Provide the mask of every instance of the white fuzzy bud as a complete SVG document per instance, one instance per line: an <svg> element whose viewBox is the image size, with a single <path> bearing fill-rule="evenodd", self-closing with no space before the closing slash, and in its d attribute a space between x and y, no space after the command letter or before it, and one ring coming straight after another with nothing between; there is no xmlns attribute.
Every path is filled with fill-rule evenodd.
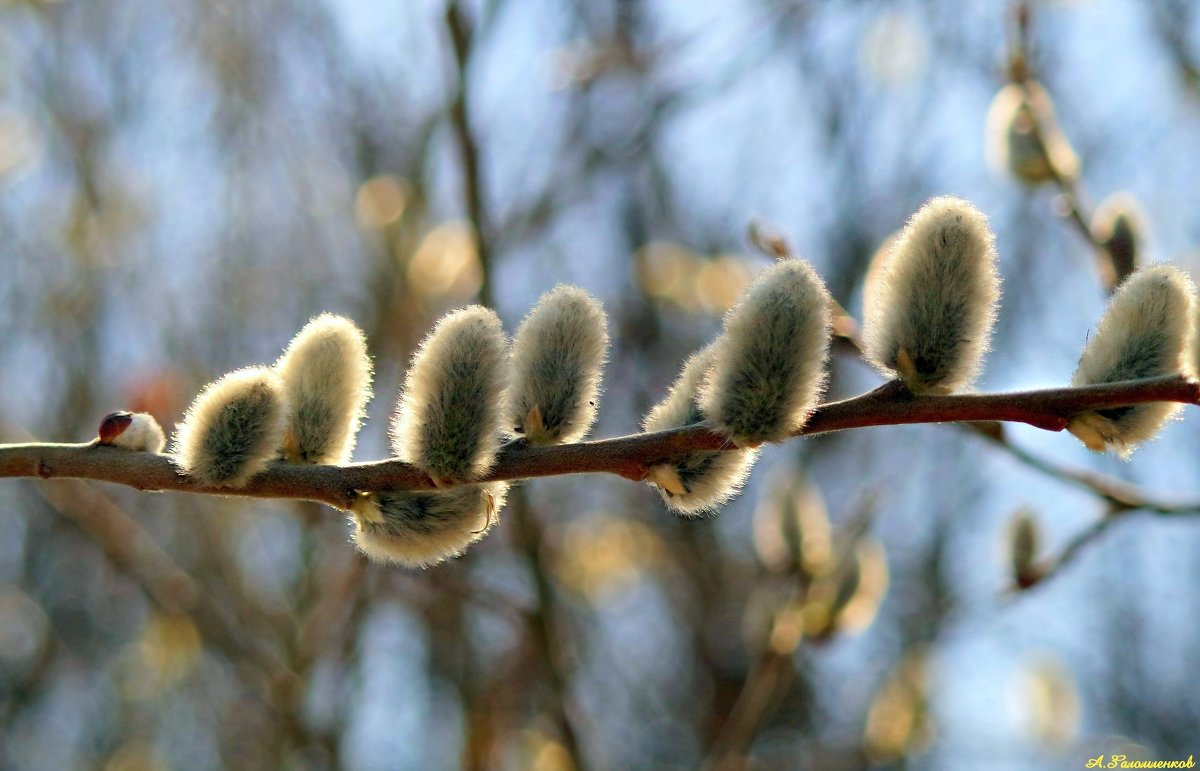
<svg viewBox="0 0 1200 771"><path fill-rule="evenodd" d="M350 459L371 392L371 364L364 335L350 319L330 314L321 314L313 319L297 334L274 367L284 383L289 407L288 429L283 445L284 458L291 463L340 464Z"/></svg>
<svg viewBox="0 0 1200 771"><path fill-rule="evenodd" d="M725 451L695 451L673 458L668 462L650 467L647 480L658 488L668 508L678 513L696 515L717 509L740 491L752 468L759 452L755 449L737 449ZM697 398L698 389L713 362L713 345L692 356L685 364L682 372L671 388L666 398L652 409L643 421L643 428L647 433L686 426L704 420Z"/></svg>
<svg viewBox="0 0 1200 771"><path fill-rule="evenodd" d="M699 388L700 409L718 432L729 437L741 447L785 439L801 428L820 398L826 379L825 367L831 336L830 298L823 282L807 262L797 259L782 260L759 274L736 305L725 315L723 334L711 345L712 365Z"/></svg>
<svg viewBox="0 0 1200 771"><path fill-rule="evenodd" d="M496 313L481 306L471 306L443 316L421 345L410 365L393 422L393 449L398 456L429 474L437 483L475 481L491 468L499 449L503 427L505 392L510 372L507 341Z"/></svg>
<svg viewBox="0 0 1200 771"><path fill-rule="evenodd" d="M180 467L201 482L214 486L242 487L276 457L286 431L287 407L284 385L274 370L264 367L247 367L227 374L204 388L194 401L176 430L175 449Z"/></svg>
<svg viewBox="0 0 1200 771"><path fill-rule="evenodd" d="M1194 375L1196 370L1195 331L1196 311L1195 288L1189 277L1179 269L1162 264L1144 267L1134 272L1114 293L1096 329L1086 345L1072 380L1074 386L1095 385L1177 374ZM1110 446L1124 458L1140 443L1154 437L1182 405L1170 402L1126 406L1080 413L1072 418L1068 429L1091 449L1101 451Z"/></svg>
<svg viewBox="0 0 1200 771"><path fill-rule="evenodd" d="M968 387L981 369L983 357L988 348L1000 293L993 236L984 215L967 201L945 195L930 200L915 213L897 239L882 267L864 314L865 351L868 359L887 376L898 376L913 393L949 393Z"/></svg>
<svg viewBox="0 0 1200 771"><path fill-rule="evenodd" d="M432 565L459 554L483 536L497 519L497 514L503 505L508 486L505 481L457 486L443 491L390 491L362 494L351 506L351 519L354 529L354 539L359 549L371 559L413 567Z"/></svg>
<svg viewBox="0 0 1200 771"><path fill-rule="evenodd" d="M585 435L595 420L603 365L608 347L607 322L601 304L583 290L569 286L560 286L542 296L520 326L512 344L513 382L509 395L508 419L510 427L536 445L576 442Z"/></svg>
<svg viewBox="0 0 1200 771"><path fill-rule="evenodd" d="M101 421L98 443L130 450L157 454L163 451L166 442L163 430L155 418L147 413L132 413L123 411L109 414Z"/></svg>

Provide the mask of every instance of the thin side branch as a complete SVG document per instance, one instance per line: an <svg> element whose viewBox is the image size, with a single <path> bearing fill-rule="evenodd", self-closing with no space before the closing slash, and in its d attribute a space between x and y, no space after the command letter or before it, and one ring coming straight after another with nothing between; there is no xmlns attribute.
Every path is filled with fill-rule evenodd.
<svg viewBox="0 0 1200 771"><path fill-rule="evenodd" d="M27 443L0 446L0 477L84 478L126 485L141 490L173 491L230 496L312 500L345 510L360 492L384 490L429 490L435 487L430 477L399 459L334 466L302 466L276 463L239 489L206 486L180 472L170 456L133 452L92 443L76 444ZM1083 411L1162 401L1200 404L1200 382L1180 375L1105 385L994 394L919 396L908 393L899 383L889 383L863 395L818 407L797 436L876 426L927 423L994 421L1019 422L1055 432L1064 429L1072 415ZM519 441L506 446L487 480L508 480L581 473L611 473L640 482L651 465L687 451L733 449L728 440L699 423L679 429L552 447L533 447Z"/></svg>

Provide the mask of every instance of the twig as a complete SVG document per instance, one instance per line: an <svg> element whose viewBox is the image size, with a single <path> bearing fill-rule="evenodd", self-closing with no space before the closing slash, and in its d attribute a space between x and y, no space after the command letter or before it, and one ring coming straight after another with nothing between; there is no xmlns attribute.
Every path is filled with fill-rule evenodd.
<svg viewBox="0 0 1200 771"><path fill-rule="evenodd" d="M241 488L211 487L180 472L172 457L100 446L93 442L80 444L33 443L0 445L0 477L83 478L126 485L140 490L175 491L227 496L313 500L344 510L362 492L385 490L428 490L436 488L427 474L397 459L337 466L299 466L276 462ZM910 394L894 381L857 397L819 406L795 437L866 427L926 423L993 421L1021 422L1050 431L1064 430L1071 416L1079 412L1152 402L1200 403L1200 382L1184 376L1169 376L1103 385L1006 393L938 396ZM728 440L701 423L677 429L553 447L534 447L519 441L506 445L486 480L509 480L580 473L609 473L641 481L650 465L692 450L733 450Z"/></svg>

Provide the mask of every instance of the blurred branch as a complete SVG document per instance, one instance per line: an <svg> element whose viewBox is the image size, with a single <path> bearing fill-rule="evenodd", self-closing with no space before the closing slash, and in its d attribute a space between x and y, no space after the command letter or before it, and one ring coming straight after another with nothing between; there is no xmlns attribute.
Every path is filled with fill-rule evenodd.
<svg viewBox="0 0 1200 771"><path fill-rule="evenodd" d="M1200 97L1200 63L1188 47L1188 31L1193 28L1195 5L1189 0L1174 2L1160 0L1150 4L1154 27L1176 67L1183 85L1190 91L1193 98Z"/></svg>
<svg viewBox="0 0 1200 771"><path fill-rule="evenodd" d="M272 688L291 679L293 675L275 654L256 641L245 639L223 607L207 594L199 582L175 563L144 529L99 491L77 482L66 486L44 486L38 490L52 507L83 530L102 550L115 567L135 581L151 601L165 612L175 614L185 613L192 619L204 638L229 656L233 662L253 661L266 679L265 685Z"/></svg>
<svg viewBox="0 0 1200 771"><path fill-rule="evenodd" d="M517 526L518 545L527 560L534 581L538 609L529 617L528 631L535 648L541 652L546 668L548 684L554 697L555 718L560 728L563 745L573 768L584 770L587 766L581 751L576 723L579 719L567 689L567 674L562 667L565 639L550 576L542 556L542 533L522 487L511 491L509 501L513 519ZM467 213L476 231L477 253L481 268L480 304L493 306L492 265L493 256L487 204L482 187L479 148L472 131L467 108L468 90L468 69L472 51L472 32L458 2L451 0L447 7L445 18L457 68L458 80L456 93L450 108L451 121L461 157Z"/></svg>
<svg viewBox="0 0 1200 771"><path fill-rule="evenodd" d="M1088 545L1099 540L1118 521L1133 513L1140 512L1160 516L1185 516L1200 515L1200 504L1184 505L1171 505L1138 500L1130 501L1126 498L1108 498L1108 505L1102 517L1070 539L1056 556L1035 566L1032 581L1011 587L1013 592L1024 592L1041 585L1058 574L1077 559Z"/></svg>
<svg viewBox="0 0 1200 771"><path fill-rule="evenodd" d="M1065 172L1050 146L1044 121L1046 117L1033 108L1027 113L1031 122L1031 135L1051 176L1051 180L1058 190L1066 210L1066 216L1095 254L1103 276L1106 290L1112 292L1127 276L1134 266L1120 266L1106 245L1092 230L1090 208L1086 202L1087 196L1076 176ZM1015 7L1015 33L1009 55L1009 80L1023 89L1027 103L1032 102L1029 89L1036 83L1033 72L1030 39L1032 13L1030 0L1019 0Z"/></svg>
<svg viewBox="0 0 1200 771"><path fill-rule="evenodd" d="M742 771L751 767L747 753L765 722L792 687L796 674L796 653L804 643L818 644L828 640L837 633L839 616L845 608L825 607L819 616L813 610L832 601L814 596L813 585L845 573L857 559L855 548L870 526L874 508L874 499L869 497L862 507L849 518L836 534L833 562L826 573L816 576L801 558L792 560L784 574L778 577L786 581L786 588L773 610L770 621L732 708L720 727L703 767L704 771Z"/></svg>
<svg viewBox="0 0 1200 771"><path fill-rule="evenodd" d="M978 434L1004 448L1009 455L1024 465L1039 471L1050 477L1095 494L1116 510L1123 511L1141 510L1156 514L1168 515L1200 513L1200 501L1181 503L1170 503L1146 497L1134 487L1099 474L1063 467L1036 456L1024 449L1006 442L1003 438L983 430L977 430ZM963 426L974 429L978 426Z"/></svg>
<svg viewBox="0 0 1200 771"><path fill-rule="evenodd" d="M455 93L449 108L451 124L461 158L464 194L468 218L475 227L477 253L481 268L482 282L479 291L479 303L490 307L492 303L490 274L491 256L486 207L481 178L479 147L471 127L467 104L468 92L467 84L469 63L471 54L472 32L458 2L451 2L447 5L445 19L456 66L457 78Z"/></svg>
<svg viewBox="0 0 1200 771"><path fill-rule="evenodd" d="M276 462L240 489L206 486L180 471L171 456L135 452L89 443L77 444L32 443L0 445L0 477L84 478L121 484L143 490L188 492L214 495L313 500L344 510L362 492L385 490L432 490L436 486L426 473L397 459L337 466L299 466ZM928 423L998 421L1025 423L1044 430L1061 431L1078 412L1165 401L1200 405L1200 382L1184 376L1168 376L1103 385L1004 393L936 396L911 394L896 380L859 396L818 406L795 437L866 427ZM736 449L727 439L700 423L682 428L551 447L533 447L520 440L504 446L493 469L481 481L519 479L581 473L610 473L637 481L643 481L650 466L683 453L699 450L719 451Z"/></svg>

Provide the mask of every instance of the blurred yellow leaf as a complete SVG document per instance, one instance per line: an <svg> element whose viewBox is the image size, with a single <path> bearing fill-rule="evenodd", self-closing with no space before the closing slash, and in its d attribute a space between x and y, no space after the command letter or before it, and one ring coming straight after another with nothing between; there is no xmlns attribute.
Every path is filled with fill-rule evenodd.
<svg viewBox="0 0 1200 771"><path fill-rule="evenodd" d="M924 651L915 651L905 655L890 674L877 693L868 711L864 733L864 750L872 763L887 764L924 749L932 739L932 730L927 701L927 661Z"/></svg>
<svg viewBox="0 0 1200 771"><path fill-rule="evenodd" d="M183 680L195 670L203 650L199 631L189 616L182 614L153 614L143 627L139 638L129 646L122 657L120 674L123 691L127 697L135 700L152 698L165 692Z"/></svg>
<svg viewBox="0 0 1200 771"><path fill-rule="evenodd" d="M380 229L397 222L405 212L411 193L411 185L404 179L390 174L382 174L368 180L360 186L355 199L355 212L358 222L365 227Z"/></svg>
<svg viewBox="0 0 1200 771"><path fill-rule="evenodd" d="M457 300L470 297L479 291L483 278L475 232L469 223L461 221L451 221L440 225L430 230L418 246L408 265L406 275L414 293L432 298Z"/></svg>
<svg viewBox="0 0 1200 771"><path fill-rule="evenodd" d="M597 521L575 523L568 528L559 551L556 571L564 586L594 602L624 591L639 580L643 572L652 568L660 561L663 547L656 533L640 523L623 519L606 519Z"/></svg>

